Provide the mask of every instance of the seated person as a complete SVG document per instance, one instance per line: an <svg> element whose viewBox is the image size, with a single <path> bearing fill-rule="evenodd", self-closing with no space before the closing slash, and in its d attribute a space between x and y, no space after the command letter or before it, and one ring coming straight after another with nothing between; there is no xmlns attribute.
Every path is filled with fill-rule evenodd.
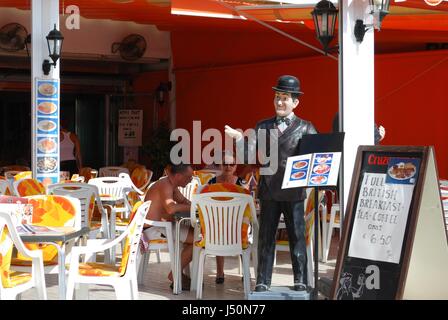
<svg viewBox="0 0 448 320"><path fill-rule="evenodd" d="M237 169L237 165L233 156L224 152L222 157L223 163L219 165L219 170L221 170L221 175L214 177L208 181L208 184L225 183L235 184L240 186L244 186L243 185L242 179L235 175L236 169ZM216 257L217 270L216 281L215 279L216 284L222 284L224 281L224 257L220 256Z"/></svg>
<svg viewBox="0 0 448 320"><path fill-rule="evenodd" d="M191 202L182 195L177 187L185 187L192 179L193 172L192 167L188 164L170 165L167 170L167 175L154 183L148 190L144 201L152 201L146 218L150 220L161 221L174 221L172 215L177 212L181 212L190 211ZM186 225L181 224L180 229L180 240L184 245L181 255L182 289L189 290L190 284L190 280L187 276L183 274L183 270L192 261L193 228ZM144 225L144 232L146 239L151 240L165 237L166 228ZM167 278L173 283L173 276L171 270Z"/></svg>

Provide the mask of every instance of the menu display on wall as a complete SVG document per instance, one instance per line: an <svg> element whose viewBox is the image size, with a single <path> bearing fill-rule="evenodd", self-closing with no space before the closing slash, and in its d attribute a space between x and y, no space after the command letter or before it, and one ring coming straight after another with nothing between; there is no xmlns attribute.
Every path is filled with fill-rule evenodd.
<svg viewBox="0 0 448 320"><path fill-rule="evenodd" d="M318 153L308 154L290 157L288 158L286 166L285 173L281 189L310 186L333 186L337 184L341 154L340 152L328 152L326 153Z"/></svg>
<svg viewBox="0 0 448 320"><path fill-rule="evenodd" d="M59 117L60 111L59 107L60 95L60 83L58 79L40 79L36 78L35 108L36 112L36 121L35 126L36 130L35 137L35 157L34 162L36 165L36 179L46 185L53 183L57 183L59 179Z"/></svg>
<svg viewBox="0 0 448 320"><path fill-rule="evenodd" d="M137 147L142 145L142 136L143 114L143 110L124 109L126 110L119 110L118 138L118 145L125 147Z"/></svg>

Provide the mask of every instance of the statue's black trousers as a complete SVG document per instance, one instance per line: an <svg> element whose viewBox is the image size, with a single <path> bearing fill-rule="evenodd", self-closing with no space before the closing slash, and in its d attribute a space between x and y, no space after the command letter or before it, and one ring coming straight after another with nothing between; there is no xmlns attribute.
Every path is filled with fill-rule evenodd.
<svg viewBox="0 0 448 320"><path fill-rule="evenodd" d="M304 201L283 201L261 200L260 225L258 243L258 257L257 284L271 285L272 272L275 252L276 234L280 216L283 213L288 234L290 250L294 279L294 283L302 283L307 284L307 261L305 237Z"/></svg>

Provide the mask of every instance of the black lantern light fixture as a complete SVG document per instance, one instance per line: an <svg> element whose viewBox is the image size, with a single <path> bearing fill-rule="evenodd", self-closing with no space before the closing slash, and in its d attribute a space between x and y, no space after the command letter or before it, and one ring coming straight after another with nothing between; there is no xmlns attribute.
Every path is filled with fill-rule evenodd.
<svg viewBox="0 0 448 320"><path fill-rule="evenodd" d="M379 31L381 28L381 24L384 18L389 12L390 0L369 0L370 5L372 9L372 14L376 14L378 18L376 27Z"/></svg>
<svg viewBox="0 0 448 320"><path fill-rule="evenodd" d="M317 3L314 9L311 13L313 17L316 34L318 39L323 46L326 54L332 49L328 47L334 36L335 27L338 13L338 11L335 7L330 1L326 0L322 0Z"/></svg>
<svg viewBox="0 0 448 320"><path fill-rule="evenodd" d="M59 30L56 29L56 24L54 24L54 29L50 31L48 35L46 36L49 53L50 58L52 59L53 63L51 63L46 59L44 60L42 65L42 69L45 75L48 75L51 69L52 64L55 68L57 62L61 55L62 49L62 45L64 38Z"/></svg>
<svg viewBox="0 0 448 320"><path fill-rule="evenodd" d="M156 99L157 101L160 105L161 106L163 105L165 101L164 97L167 92L171 91L172 87L172 85L170 81L168 82L161 82L157 88L156 91Z"/></svg>
<svg viewBox="0 0 448 320"><path fill-rule="evenodd" d="M369 0L369 5L371 9L370 15L371 13L376 19L376 24L370 24L366 25L361 19L356 20L355 25L354 34L357 42L362 42L366 31L373 27L380 31L381 27L381 24L384 18L389 12L390 0Z"/></svg>

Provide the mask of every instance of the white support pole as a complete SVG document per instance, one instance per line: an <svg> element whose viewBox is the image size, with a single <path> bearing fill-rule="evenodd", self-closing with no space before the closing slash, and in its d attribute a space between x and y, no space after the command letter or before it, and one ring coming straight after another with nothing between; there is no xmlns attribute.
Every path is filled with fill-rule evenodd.
<svg viewBox="0 0 448 320"><path fill-rule="evenodd" d="M368 0L342 0L342 9L339 14L342 20L342 42L342 48L341 52L342 60L342 105L340 105L339 115L342 117L342 125L341 130L345 132L343 165L344 179L344 194L343 199L344 207L346 209L357 149L359 145L370 145L374 144L374 34L372 29L366 32L362 43L357 42L354 35L354 27L357 19L363 20L365 24L371 24L372 22Z"/></svg>
<svg viewBox="0 0 448 320"><path fill-rule="evenodd" d="M32 48L31 55L31 79L32 85L31 126L32 155L31 162L33 176L35 179L37 172L36 149L36 109L37 107L35 103L36 97L35 79L38 78L59 79L59 60L56 67L51 67L51 70L48 76L43 75L42 65L44 58L52 62L50 57L48 55L48 50L46 37L53 28L56 23L56 27L59 31L59 0L32 0L32 6L31 10L32 14L32 19L31 23L32 27L31 31L32 39L31 44ZM57 126L59 129L59 122Z"/></svg>

